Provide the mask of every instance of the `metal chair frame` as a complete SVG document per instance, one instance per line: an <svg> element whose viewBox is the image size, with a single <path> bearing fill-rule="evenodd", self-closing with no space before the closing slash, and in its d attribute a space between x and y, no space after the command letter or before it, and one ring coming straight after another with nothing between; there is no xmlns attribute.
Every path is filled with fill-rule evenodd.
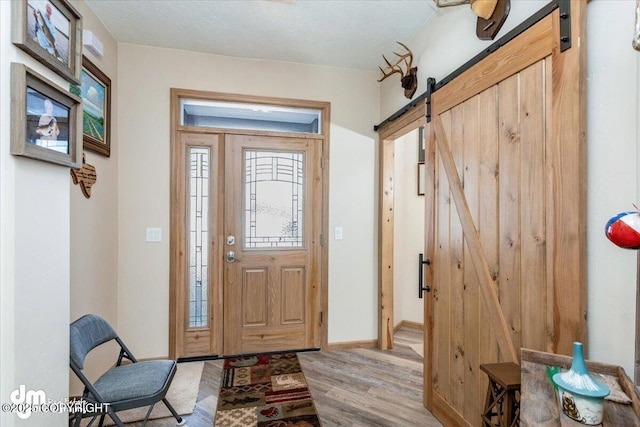
<svg viewBox="0 0 640 427"><path fill-rule="evenodd" d="M124 358L134 364L138 361L110 325L103 319L95 315L86 315L71 324L72 331L76 328L82 328L82 322L96 322L104 328L105 334L90 344L90 348L86 349L80 360L74 360L73 351L70 360L70 366L72 370L85 386L82 399L97 406L106 407L106 411L99 412L75 413L70 415L69 425L79 427L82 419L92 417L87 427L92 426L98 416L100 417L99 426L103 425L104 419L108 415L118 427L124 427L122 420L117 416L116 412L129 409L150 406L143 422L144 427L156 403L162 401L176 420L177 425L183 425L186 421L180 417L165 396L176 372L176 364L174 360L169 374L160 390L152 394L124 400L112 401L107 401L95 387L93 383L83 374L83 367L84 358L91 351L102 344L115 340L120 347L120 351L115 367L110 369L116 369L121 366ZM71 343L72 351L74 343L72 339Z"/></svg>

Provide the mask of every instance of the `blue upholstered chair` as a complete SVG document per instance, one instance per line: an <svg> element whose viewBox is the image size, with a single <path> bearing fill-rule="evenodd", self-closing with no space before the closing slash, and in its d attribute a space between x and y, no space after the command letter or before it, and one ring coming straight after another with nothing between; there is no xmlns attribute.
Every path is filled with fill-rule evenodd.
<svg viewBox="0 0 640 427"><path fill-rule="evenodd" d="M147 421L155 404L161 400L176 419L178 425L183 425L184 421L176 412L165 396L176 371L176 362L172 360L155 360L138 362L113 329L105 320L95 315L88 314L73 322L70 327L70 367L86 387L82 397L87 402L105 405L107 411L79 414L74 418L75 426L79 426L81 418L92 417L91 424L100 416L100 427L108 414L117 426L125 426L115 412L139 407L150 406L145 418L143 426ZM83 373L85 356L97 346L115 339L121 348L116 364L92 384ZM124 358L130 360L130 364L121 364Z"/></svg>

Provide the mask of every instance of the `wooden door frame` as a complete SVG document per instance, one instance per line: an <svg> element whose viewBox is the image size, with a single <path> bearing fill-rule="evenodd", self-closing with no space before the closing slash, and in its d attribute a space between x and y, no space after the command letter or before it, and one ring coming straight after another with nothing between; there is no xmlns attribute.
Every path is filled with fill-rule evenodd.
<svg viewBox="0 0 640 427"><path fill-rule="evenodd" d="M175 88L170 88L170 258L169 297L169 357L175 359L181 357L185 338L184 328L187 312L178 288L182 282L183 270L180 266L184 263L185 254L180 250L180 243L184 236L184 230L180 230L183 212L176 208L181 186L185 186L184 177L176 177L173 171L177 170L179 162L183 161L183 156L180 152L179 138L181 133L187 132L219 135L219 142L224 145L224 134L256 135L303 138L321 140L322 144L321 166L322 170L322 200L320 282L317 287L318 297L314 308L312 328L317 328L317 346L323 350L328 349L328 238L329 198L330 102L235 94ZM181 99L193 99L262 104L299 108L319 109L322 115L321 126L321 134L316 134L243 130L222 128L186 126L180 125L181 112L180 107ZM224 308L223 303L222 286L217 289L219 305L210 315L215 316L213 330L221 355L225 352L223 338L222 316ZM224 176L220 182L221 195L224 191Z"/></svg>
<svg viewBox="0 0 640 427"><path fill-rule="evenodd" d="M408 133L426 125L426 104L421 102L414 106L398 120L387 123L378 129L379 135L379 187L378 210L379 215L378 230L378 348L384 350L393 349L394 321L394 214L395 160L395 140Z"/></svg>

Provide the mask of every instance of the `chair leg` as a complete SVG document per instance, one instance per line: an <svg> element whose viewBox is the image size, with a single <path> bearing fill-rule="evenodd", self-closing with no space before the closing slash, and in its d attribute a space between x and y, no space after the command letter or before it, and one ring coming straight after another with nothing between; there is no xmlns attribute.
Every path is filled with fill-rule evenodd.
<svg viewBox="0 0 640 427"><path fill-rule="evenodd" d="M161 399L165 405L169 410L177 421L177 425L182 425L186 422L177 413L173 407L166 398Z"/></svg>
<svg viewBox="0 0 640 427"><path fill-rule="evenodd" d="M124 423L121 420L111 408L108 409L108 414L112 419L115 424L119 427L125 427Z"/></svg>
<svg viewBox="0 0 640 427"><path fill-rule="evenodd" d="M73 427L80 427L81 423L82 417L80 414L74 414L73 418L70 419L70 421L69 425L71 426L73 422ZM95 420L95 417L94 418Z"/></svg>
<svg viewBox="0 0 640 427"><path fill-rule="evenodd" d="M143 421L142 427L145 427L148 420L153 409L155 405L155 403L152 403L149 408Z"/></svg>

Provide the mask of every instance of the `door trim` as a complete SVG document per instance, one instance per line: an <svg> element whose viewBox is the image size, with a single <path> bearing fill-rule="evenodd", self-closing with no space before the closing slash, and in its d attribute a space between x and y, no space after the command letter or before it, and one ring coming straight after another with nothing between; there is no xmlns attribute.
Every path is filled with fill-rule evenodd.
<svg viewBox="0 0 640 427"><path fill-rule="evenodd" d="M186 132L214 134L219 135L220 141L224 145L224 134L232 134L301 137L321 140L322 148L321 164L322 182L322 219L321 224L322 244L320 250L320 288L312 326L317 332L318 347L326 351L328 347L328 234L329 200L330 102L270 97L170 88L170 95L170 237L169 320L169 357L174 358L181 357L184 346L184 320L187 314L183 299L179 292L183 280L180 265L180 239L184 239L184 230L180 230L183 213L177 208L181 185L184 186L184 177L177 177L174 171L178 170L183 157L181 153L180 134ZM180 102L182 98L266 104L281 106L318 109L322 111L321 134L307 134L213 128L196 128L180 125ZM219 353L224 354L221 320L212 319L219 324L213 324L212 332L216 335L215 339L219 341ZM224 298L219 298L219 307L214 307L211 314L220 313L220 319L224 309ZM216 291L222 293L222 283L218 283L220 289Z"/></svg>

